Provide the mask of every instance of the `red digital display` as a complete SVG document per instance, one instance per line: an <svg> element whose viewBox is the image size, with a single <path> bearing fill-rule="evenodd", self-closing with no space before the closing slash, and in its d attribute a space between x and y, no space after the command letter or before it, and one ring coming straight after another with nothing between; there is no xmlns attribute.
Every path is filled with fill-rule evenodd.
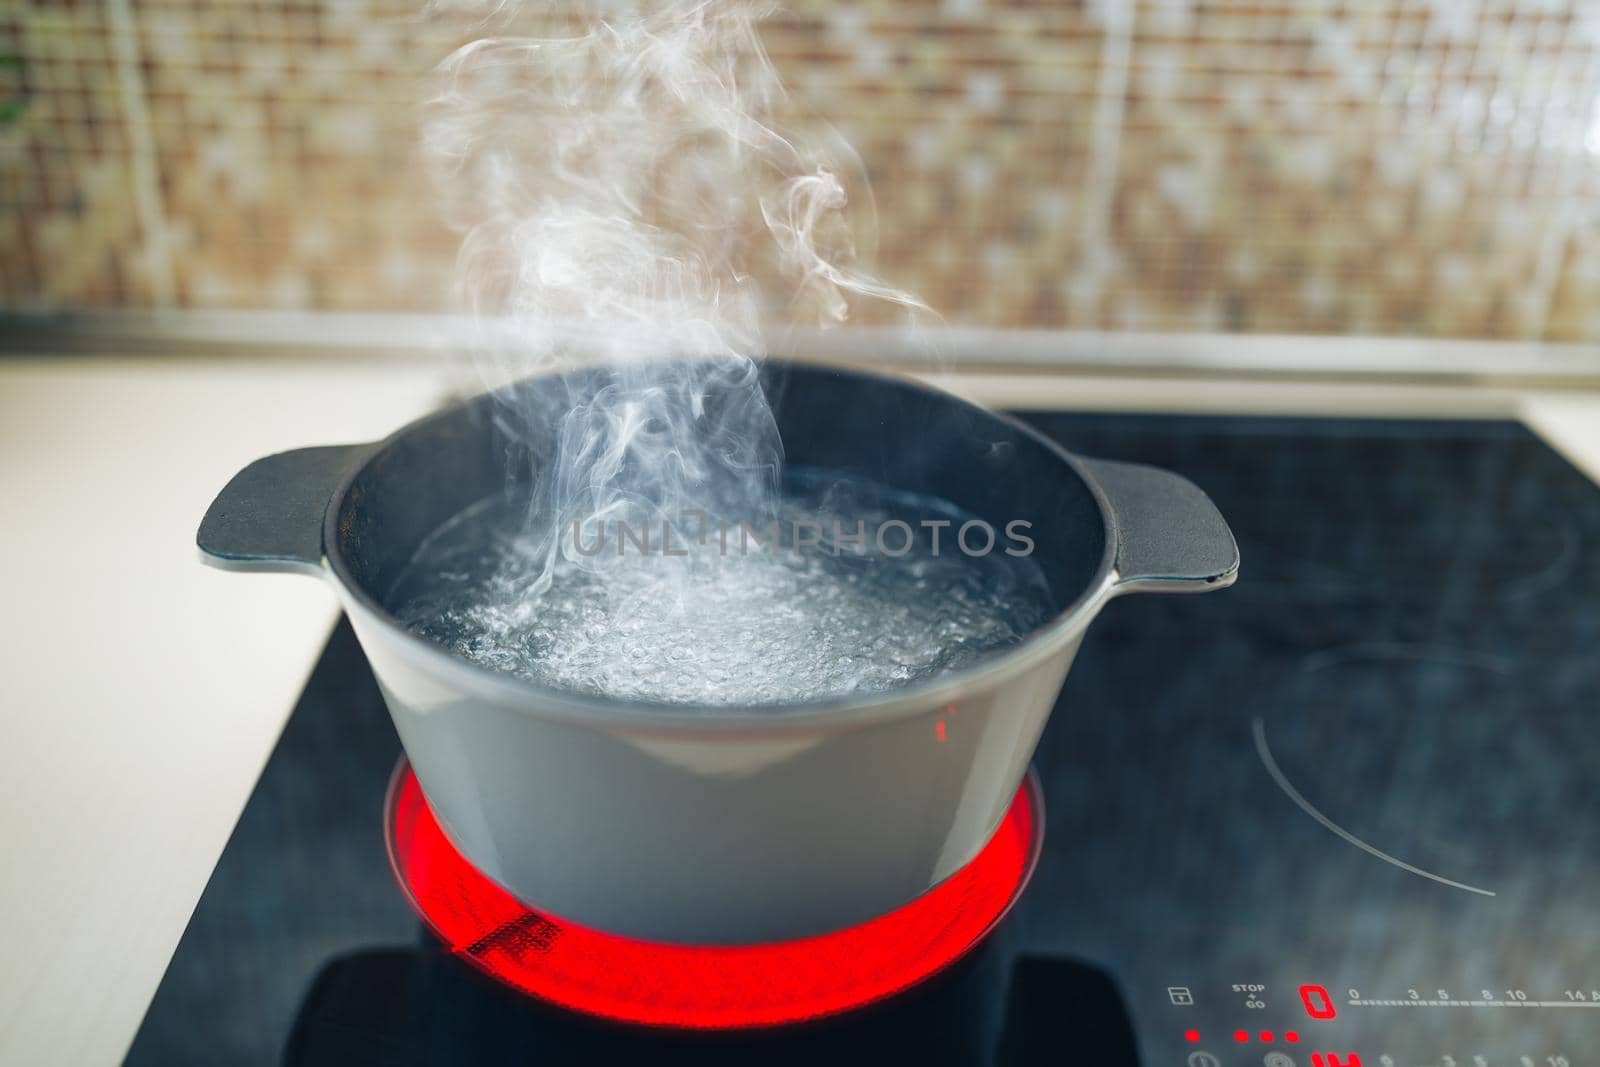
<svg viewBox="0 0 1600 1067"><path fill-rule="evenodd" d="M1327 990L1321 985L1302 985L1298 991L1306 1012L1311 1018L1319 1020L1330 1020L1336 1017L1337 1011L1333 1001Z"/></svg>
<svg viewBox="0 0 1600 1067"><path fill-rule="evenodd" d="M1191 1029L1184 1032L1184 1037L1187 1042L1192 1044L1200 1042L1200 1035L1197 1030Z"/></svg>

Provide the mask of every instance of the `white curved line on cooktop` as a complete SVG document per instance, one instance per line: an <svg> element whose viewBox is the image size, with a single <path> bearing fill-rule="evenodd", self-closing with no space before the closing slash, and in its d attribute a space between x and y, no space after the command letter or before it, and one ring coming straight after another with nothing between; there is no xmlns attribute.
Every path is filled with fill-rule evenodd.
<svg viewBox="0 0 1600 1067"><path fill-rule="evenodd" d="M1267 743L1263 719L1257 715L1252 722L1252 730L1257 753L1269 775L1282 791L1298 806L1320 824L1347 842L1375 857L1410 873L1450 887L1489 897L1497 896L1495 892L1446 878L1402 861L1368 844L1338 825L1312 805L1289 781L1277 764Z"/></svg>

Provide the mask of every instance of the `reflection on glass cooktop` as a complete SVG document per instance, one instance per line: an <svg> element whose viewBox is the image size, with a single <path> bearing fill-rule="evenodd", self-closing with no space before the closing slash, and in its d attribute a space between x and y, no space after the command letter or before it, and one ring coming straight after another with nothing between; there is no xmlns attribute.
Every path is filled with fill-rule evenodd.
<svg viewBox="0 0 1600 1067"><path fill-rule="evenodd" d="M1111 604L1089 633L1036 757L1049 815L1043 857L1025 898L991 941L951 973L892 1003L815 1027L742 1037L678 1037L598 1025L534 1005L463 968L423 936L391 879L380 830L384 785L400 750L359 650L345 626L336 631L204 894L129 1055L132 1064L319 1063L872 1062L1309 1067L1558 1067L1600 1063L1600 824L1593 785L1600 768L1600 490L1520 427L1498 423L1051 415L1029 418L1074 451L1171 467L1208 489L1234 528L1244 561L1237 587L1209 597L1132 598Z"/></svg>

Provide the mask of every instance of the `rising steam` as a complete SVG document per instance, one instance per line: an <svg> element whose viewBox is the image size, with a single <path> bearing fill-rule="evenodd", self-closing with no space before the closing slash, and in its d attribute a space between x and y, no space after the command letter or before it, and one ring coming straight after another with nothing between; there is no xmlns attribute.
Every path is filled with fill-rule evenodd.
<svg viewBox="0 0 1600 1067"><path fill-rule="evenodd" d="M492 18L503 34L466 44L441 65L425 124L425 147L451 223L463 233L459 264L462 293L480 326L478 368L495 388L529 375L602 363L616 368L600 392L572 392L559 410L532 410L509 389L500 417L513 438L556 421L560 428L557 460L541 465L529 511L529 543L536 546L523 591L542 594L558 557L593 568L612 557L582 558L563 534L577 521L679 522L687 512L758 517L775 513L782 446L756 372L773 328L843 323L861 300L881 301L914 315L926 310L916 299L874 279L857 267L857 236L871 232L870 199L858 160L835 136L804 137L780 127L785 91L756 31L769 6L733 0L667 3L594 3L560 13L574 35L552 38L510 35L519 18L553 19L552 11L501 5Z"/></svg>

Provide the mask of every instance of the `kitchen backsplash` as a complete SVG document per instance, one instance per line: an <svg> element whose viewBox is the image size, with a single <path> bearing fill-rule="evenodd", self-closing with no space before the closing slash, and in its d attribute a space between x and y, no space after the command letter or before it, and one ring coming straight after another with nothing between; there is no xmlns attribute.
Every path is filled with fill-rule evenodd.
<svg viewBox="0 0 1600 1067"><path fill-rule="evenodd" d="M763 40L799 105L830 120L860 152L877 193L880 272L958 322L997 327L1356 333L1600 341L1600 6L1489 0L1120 4L792 0L763 25ZM451 307L456 237L442 225L418 157L418 113L428 70L473 32L465 19L396 0L13 0L0 11L0 306L14 310L127 307L433 311Z"/></svg>

